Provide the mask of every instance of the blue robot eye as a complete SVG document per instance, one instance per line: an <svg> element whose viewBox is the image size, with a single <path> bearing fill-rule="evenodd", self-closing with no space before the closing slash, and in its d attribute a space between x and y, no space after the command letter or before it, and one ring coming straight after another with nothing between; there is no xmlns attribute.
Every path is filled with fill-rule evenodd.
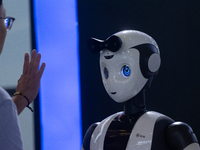
<svg viewBox="0 0 200 150"><path fill-rule="evenodd" d="M131 71L129 67L129 66L126 65L122 67L121 72L122 76L126 78L128 78L129 75L130 77Z"/></svg>
<svg viewBox="0 0 200 150"><path fill-rule="evenodd" d="M107 80L109 76L109 74L108 69L105 67L104 70L104 76Z"/></svg>

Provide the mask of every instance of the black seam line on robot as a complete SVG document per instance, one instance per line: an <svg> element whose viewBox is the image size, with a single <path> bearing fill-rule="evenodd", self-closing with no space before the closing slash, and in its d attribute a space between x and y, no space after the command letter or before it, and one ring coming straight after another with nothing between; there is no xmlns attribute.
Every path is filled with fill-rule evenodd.
<svg viewBox="0 0 200 150"><path fill-rule="evenodd" d="M111 59L115 56L114 55L110 55L108 56L104 56L106 60L107 59Z"/></svg>
<svg viewBox="0 0 200 150"><path fill-rule="evenodd" d="M145 43L146 44L141 44L130 48L134 48L138 50L140 54L140 68L143 76L148 79L149 78L155 74L158 70L155 72L151 72L148 66L148 61L150 57L153 53L155 53L159 54L159 52L157 48L153 44Z"/></svg>
<svg viewBox="0 0 200 150"><path fill-rule="evenodd" d="M113 95L117 93L118 92L111 92L112 95L113 93Z"/></svg>
<svg viewBox="0 0 200 150"><path fill-rule="evenodd" d="M113 35L109 37L104 41L105 40L100 40L95 38L91 38L87 41L87 45L90 51L95 54L99 53L101 50L106 49L110 50L110 51L114 52L118 51L121 47L122 43L121 38L115 35Z"/></svg>

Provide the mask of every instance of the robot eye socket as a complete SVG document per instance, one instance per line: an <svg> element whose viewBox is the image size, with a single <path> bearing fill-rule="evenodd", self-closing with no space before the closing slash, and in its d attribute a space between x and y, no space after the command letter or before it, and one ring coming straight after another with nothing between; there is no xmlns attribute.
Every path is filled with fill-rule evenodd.
<svg viewBox="0 0 200 150"><path fill-rule="evenodd" d="M130 68L128 68L130 67L126 65L122 67L121 72L122 76L126 78L128 78L130 76L131 72Z"/></svg>
<svg viewBox="0 0 200 150"><path fill-rule="evenodd" d="M109 76L109 74L108 69L105 67L104 70L104 76L107 80Z"/></svg>

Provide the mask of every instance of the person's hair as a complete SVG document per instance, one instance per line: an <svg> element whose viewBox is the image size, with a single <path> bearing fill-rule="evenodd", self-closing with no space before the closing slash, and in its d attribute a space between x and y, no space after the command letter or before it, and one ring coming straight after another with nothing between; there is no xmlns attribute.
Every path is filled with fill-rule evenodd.
<svg viewBox="0 0 200 150"><path fill-rule="evenodd" d="M2 4L2 0L0 0L0 7Z"/></svg>

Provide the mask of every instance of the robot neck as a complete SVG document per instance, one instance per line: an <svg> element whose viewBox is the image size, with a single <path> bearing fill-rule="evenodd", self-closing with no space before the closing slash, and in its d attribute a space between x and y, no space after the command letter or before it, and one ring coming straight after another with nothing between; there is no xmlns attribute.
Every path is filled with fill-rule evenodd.
<svg viewBox="0 0 200 150"><path fill-rule="evenodd" d="M131 115L139 113L144 112L146 111L145 100L145 89L142 89L136 96L129 100L124 103L124 113L127 115Z"/></svg>

